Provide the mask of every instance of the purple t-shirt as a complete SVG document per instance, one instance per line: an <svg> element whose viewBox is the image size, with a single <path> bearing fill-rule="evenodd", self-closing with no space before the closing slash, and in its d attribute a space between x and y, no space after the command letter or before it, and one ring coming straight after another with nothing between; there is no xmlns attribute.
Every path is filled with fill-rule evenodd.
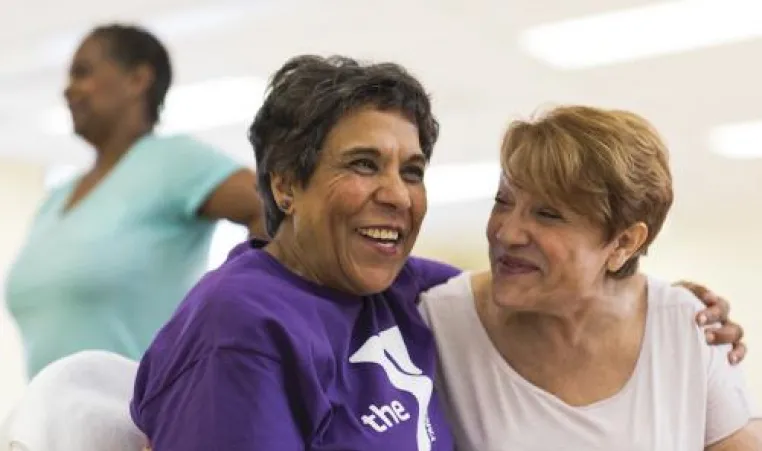
<svg viewBox="0 0 762 451"><path fill-rule="evenodd" d="M140 363L131 410L134 422L149 438L156 451L340 450L345 451L451 451L454 445L440 403L433 388L436 354L433 337L419 315L416 304L419 293L460 273L456 268L427 260L410 258L391 287L381 294L361 297L349 295L310 282L295 275L261 249L261 241L238 246L225 264L205 277L188 295L170 321L159 333Z"/></svg>

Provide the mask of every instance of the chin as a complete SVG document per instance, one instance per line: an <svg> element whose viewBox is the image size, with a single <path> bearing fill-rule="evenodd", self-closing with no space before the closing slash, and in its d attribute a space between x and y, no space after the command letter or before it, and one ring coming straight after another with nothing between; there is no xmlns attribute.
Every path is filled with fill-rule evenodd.
<svg viewBox="0 0 762 451"><path fill-rule="evenodd" d="M83 138L86 138L87 134L87 128L83 125L74 123L73 130L74 134Z"/></svg>
<svg viewBox="0 0 762 451"><path fill-rule="evenodd" d="M360 269L358 279L356 284L361 291L360 295L370 295L380 293L388 289L395 280L399 273L399 270L372 268L374 269Z"/></svg>
<svg viewBox="0 0 762 451"><path fill-rule="evenodd" d="M530 295L528 289L524 288L517 284L509 282L503 282L494 279L492 288L493 302L499 307L517 311L533 311L536 304L534 300L534 296Z"/></svg>

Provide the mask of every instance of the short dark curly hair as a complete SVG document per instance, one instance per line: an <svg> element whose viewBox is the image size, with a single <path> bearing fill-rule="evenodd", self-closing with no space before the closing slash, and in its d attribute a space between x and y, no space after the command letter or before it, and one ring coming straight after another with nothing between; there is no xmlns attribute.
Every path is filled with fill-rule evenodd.
<svg viewBox="0 0 762 451"><path fill-rule="evenodd" d="M432 113L430 98L420 82L399 65L392 63L366 64L344 56L323 57L311 55L302 55L290 59L271 78L265 100L249 129L248 136L254 151L257 165L258 188L264 203L267 233L273 237L285 216L276 204L271 187L271 173L288 174L304 186L308 184L317 165L324 141L331 130L340 119L352 111L369 106L384 111L398 111L417 126L421 148L426 158L430 159L439 131L439 125Z"/></svg>

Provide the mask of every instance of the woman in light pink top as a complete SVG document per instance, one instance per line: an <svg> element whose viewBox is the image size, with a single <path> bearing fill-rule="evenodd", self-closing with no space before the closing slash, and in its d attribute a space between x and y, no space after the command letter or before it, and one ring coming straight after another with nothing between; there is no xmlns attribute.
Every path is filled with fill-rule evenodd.
<svg viewBox="0 0 762 451"><path fill-rule="evenodd" d="M738 368L728 363L726 347L708 346L705 334L693 321L702 305L689 291L641 273L637 265L661 229L673 200L672 183L665 145L648 122L629 112L574 106L555 109L535 121L514 121L504 139L501 155L504 170L487 228L493 279L486 275L458 277L424 295L422 310L435 335L440 354L440 388L450 413L459 450L609 450L626 451L762 450L757 411Z"/></svg>

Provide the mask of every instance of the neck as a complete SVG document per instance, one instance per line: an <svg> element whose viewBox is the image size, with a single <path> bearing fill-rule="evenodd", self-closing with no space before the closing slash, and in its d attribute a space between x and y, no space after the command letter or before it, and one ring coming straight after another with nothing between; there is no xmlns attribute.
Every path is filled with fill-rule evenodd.
<svg viewBox="0 0 762 451"><path fill-rule="evenodd" d="M629 332L628 328L622 326L645 312L645 295L646 285L644 276L638 275L627 279L606 281L598 290L584 297L566 301L557 305L576 306L567 310L526 312L513 311L499 307L494 302L489 302L492 311L486 314L494 319L494 327L498 335L505 335L511 343L515 340L524 343L529 343L533 353L541 352L546 355L554 353L564 354L574 350L584 350L593 347L598 348L606 337L613 337Z"/></svg>
<svg viewBox="0 0 762 451"><path fill-rule="evenodd" d="M103 136L89 140L96 150L95 170L107 170L114 166L121 158L134 144L139 139L143 136L151 132L152 128L148 122L141 118L113 127L113 129L103 133Z"/></svg>
<svg viewBox="0 0 762 451"><path fill-rule="evenodd" d="M325 285L314 271L310 270L309 266L305 261L304 257L310 253L303 252L300 245L291 232L291 229L284 223L279 228L273 239L264 247L265 251L287 268L294 273L303 278L319 285Z"/></svg>

